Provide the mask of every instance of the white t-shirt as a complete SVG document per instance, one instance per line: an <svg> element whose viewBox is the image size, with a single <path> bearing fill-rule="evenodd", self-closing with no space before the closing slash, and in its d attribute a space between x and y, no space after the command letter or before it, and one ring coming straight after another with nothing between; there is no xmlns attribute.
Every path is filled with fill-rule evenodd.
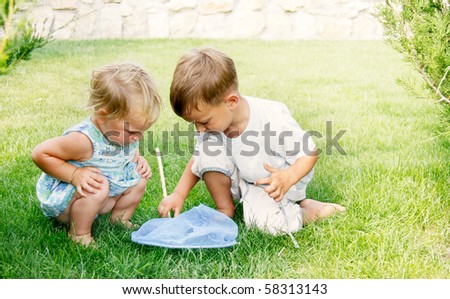
<svg viewBox="0 0 450 299"><path fill-rule="evenodd" d="M263 163L265 162L274 168L285 169L292 165L299 158L312 153L315 148L314 142L292 117L286 105L282 103L263 99L245 96L250 108L250 114L247 128L238 136L234 138L228 138L223 133L217 134L202 133L198 137L196 150L200 149L202 141L207 135L209 140L216 139L216 142L209 143L208 148L202 147L203 152L207 151L213 156L216 150L225 145L227 154L231 159L239 171L240 178L252 184L259 179L270 176L270 173L264 169ZM313 170L299 182L296 184L286 196L291 199L303 199L307 183L312 179ZM296 192L298 189L301 193Z"/></svg>

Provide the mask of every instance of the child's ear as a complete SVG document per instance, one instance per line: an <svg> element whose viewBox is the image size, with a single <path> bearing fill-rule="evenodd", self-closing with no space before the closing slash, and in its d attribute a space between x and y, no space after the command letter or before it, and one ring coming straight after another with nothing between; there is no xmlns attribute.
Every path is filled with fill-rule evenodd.
<svg viewBox="0 0 450 299"><path fill-rule="evenodd" d="M239 98L237 94L231 93L226 97L224 101L227 106L231 109L234 109L237 105L239 101Z"/></svg>
<svg viewBox="0 0 450 299"><path fill-rule="evenodd" d="M107 119L108 111L105 109L100 109L94 112L95 118L96 118L98 122L102 123Z"/></svg>
<svg viewBox="0 0 450 299"><path fill-rule="evenodd" d="M100 110L95 111L95 115L100 118L104 118L107 117L108 113L109 114L107 110L103 108L102 109L98 109Z"/></svg>

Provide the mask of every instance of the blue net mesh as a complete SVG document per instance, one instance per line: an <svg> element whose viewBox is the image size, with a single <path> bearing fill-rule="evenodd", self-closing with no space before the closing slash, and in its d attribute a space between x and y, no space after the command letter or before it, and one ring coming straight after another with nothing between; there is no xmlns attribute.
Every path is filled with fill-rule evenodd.
<svg viewBox="0 0 450 299"><path fill-rule="evenodd" d="M236 244L236 239L238 234L238 230L237 226L233 220L225 215L202 204L185 212L174 218L158 218L152 219L143 224L140 229L132 233L131 238L132 241L140 244L164 247L173 248L218 248L231 246Z"/></svg>

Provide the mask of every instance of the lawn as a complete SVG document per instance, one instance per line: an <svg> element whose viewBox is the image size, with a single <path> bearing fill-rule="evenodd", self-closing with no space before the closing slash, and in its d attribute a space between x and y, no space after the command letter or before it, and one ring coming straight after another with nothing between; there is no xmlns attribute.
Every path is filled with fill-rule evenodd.
<svg viewBox="0 0 450 299"><path fill-rule="evenodd" d="M182 40L122 40L118 41L55 41L35 53L32 60L21 64L8 75L0 77L1 144L0 149L0 278L450 278L450 214L449 203L450 155L449 128L445 112L431 100L412 95L396 84L396 78L416 75L395 51L381 41L336 42L316 41L274 42L260 41ZM173 70L179 57L190 48L206 44L218 47L235 59L242 93L284 102L304 129L320 132L316 141L322 152L316 167L315 177L308 190L308 197L338 203L347 207L347 213L308 226L294 235L301 247L297 250L288 236L275 237L244 227L240 206L235 219L239 227L238 245L227 249L176 250L138 245L130 241L130 231L109 224L106 216L100 217L94 225L94 235L98 244L98 249L83 248L68 241L65 228L43 217L35 193L35 184L41 171L31 162L30 153L34 146L44 140L59 135L67 128L90 114L82 107L86 103L91 69L112 62L132 61L144 66L156 79L165 104L159 121L146 136L141 149L154 171L143 200L133 219L137 224L158 216L156 210L162 195L153 147L159 146L164 152L163 160L168 191L174 188L189 158L190 140L185 137L177 139L170 134L175 128L188 129L187 124L172 112L168 103L168 91ZM191 193L185 205L186 210L201 203L214 206L202 182ZM340 149L330 146L337 135Z"/></svg>

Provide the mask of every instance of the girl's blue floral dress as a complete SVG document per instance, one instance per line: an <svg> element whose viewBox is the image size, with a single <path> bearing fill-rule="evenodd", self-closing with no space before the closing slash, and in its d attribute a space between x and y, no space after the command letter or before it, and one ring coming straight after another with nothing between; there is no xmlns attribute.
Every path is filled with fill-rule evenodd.
<svg viewBox="0 0 450 299"><path fill-rule="evenodd" d="M110 196L118 196L139 182L140 176L136 170L136 163L132 162L135 153L139 146L139 141L126 146L119 146L109 141L98 129L92 122L89 117L82 122L70 128L63 133L64 136L71 132L80 132L86 135L92 141L94 152L92 158L86 162L70 161L66 161L78 167L85 167L89 166L98 168L109 181L110 191ZM65 210L76 190L75 186L58 180L43 172L37 183L36 189L41 208L45 216L50 217L57 217Z"/></svg>

